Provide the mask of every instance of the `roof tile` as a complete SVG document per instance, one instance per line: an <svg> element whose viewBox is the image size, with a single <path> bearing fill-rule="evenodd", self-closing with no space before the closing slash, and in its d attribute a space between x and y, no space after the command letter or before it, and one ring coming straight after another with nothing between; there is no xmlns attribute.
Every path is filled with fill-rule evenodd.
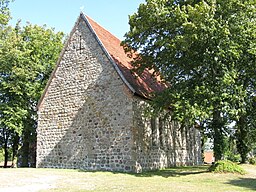
<svg viewBox="0 0 256 192"><path fill-rule="evenodd" d="M129 83L133 88L137 94L146 98L150 98L151 94L155 92L159 92L165 89L167 85L156 79L160 79L158 78L154 78L153 76L153 72L154 71L145 69L143 73L139 75L134 72L130 71L134 68L131 63L133 58L129 58L125 52L122 46L120 45L121 41L116 37L108 31L102 27L90 18L91 17L86 16L86 18L89 23L99 39L102 43L107 51L122 73L124 77Z"/></svg>

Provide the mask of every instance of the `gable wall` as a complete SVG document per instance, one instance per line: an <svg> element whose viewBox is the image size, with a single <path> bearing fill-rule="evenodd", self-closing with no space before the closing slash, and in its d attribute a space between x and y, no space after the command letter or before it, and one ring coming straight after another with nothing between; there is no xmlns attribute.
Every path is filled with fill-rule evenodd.
<svg viewBox="0 0 256 192"><path fill-rule="evenodd" d="M39 116L37 134L37 167L74 168L79 168L93 170L97 169L110 170L130 171L132 166L131 151L131 128L133 120L132 117L132 95L116 72L89 29L83 19L80 18L77 27L74 29L67 47L66 47L54 76L40 105L38 114Z"/></svg>

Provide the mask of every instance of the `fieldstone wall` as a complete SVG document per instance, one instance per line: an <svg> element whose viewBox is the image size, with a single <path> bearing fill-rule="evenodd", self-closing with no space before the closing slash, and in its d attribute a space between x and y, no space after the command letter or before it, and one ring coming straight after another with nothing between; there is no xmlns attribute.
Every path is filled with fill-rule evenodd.
<svg viewBox="0 0 256 192"><path fill-rule="evenodd" d="M39 108L39 117L37 133L37 167L64 168L76 168L92 170L100 170L131 171L133 164L131 157L131 146L132 142L131 129L133 120L132 117L132 95L125 85L104 53L85 22L80 18L73 32L69 42L63 53L57 69L46 94Z"/></svg>
<svg viewBox="0 0 256 192"><path fill-rule="evenodd" d="M201 163L200 136L197 130L193 129L181 129L178 124L169 120L162 121L161 116L154 118L150 118L143 115L147 102L140 97L134 96L129 90L116 71L99 44L84 20L80 18L77 23L65 48L63 51L56 70L49 86L39 107L38 115L37 144L37 167L60 168L75 168L89 170L99 170L122 171L128 172L132 171L139 172L143 170L163 168L175 165L181 165L185 164L193 165Z"/></svg>
<svg viewBox="0 0 256 192"><path fill-rule="evenodd" d="M146 114L142 112L149 106L147 102L138 98L134 97L134 101L133 105L134 111L133 144L133 158L135 162L135 172L140 172L144 170L148 170L165 168L173 166L190 165L199 165L202 163L201 156L201 140L200 133L197 129L193 128L182 128L178 123L174 121L170 118L166 119L160 115L156 117L150 117Z"/></svg>

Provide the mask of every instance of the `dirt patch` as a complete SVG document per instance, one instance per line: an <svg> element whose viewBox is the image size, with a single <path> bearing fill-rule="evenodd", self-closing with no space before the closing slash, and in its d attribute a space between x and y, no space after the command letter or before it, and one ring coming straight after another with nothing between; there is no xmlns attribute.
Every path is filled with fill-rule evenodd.
<svg viewBox="0 0 256 192"><path fill-rule="evenodd" d="M252 177L256 178L256 170L254 165L253 165L245 164L247 165L242 165L242 166L246 171L249 176Z"/></svg>
<svg viewBox="0 0 256 192"><path fill-rule="evenodd" d="M46 175L36 175L32 170L30 174L28 171L24 172L21 171L18 176L13 177L13 174L12 174L15 169L2 169L0 173L5 175L0 185L0 191L3 192L36 192L42 190L50 189L55 187L55 183L59 178L58 176Z"/></svg>

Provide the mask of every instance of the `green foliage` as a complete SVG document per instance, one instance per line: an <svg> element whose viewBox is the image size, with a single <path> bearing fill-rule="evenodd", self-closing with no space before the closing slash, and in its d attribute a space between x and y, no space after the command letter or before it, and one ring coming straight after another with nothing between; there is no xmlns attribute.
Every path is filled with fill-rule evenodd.
<svg viewBox="0 0 256 192"><path fill-rule="evenodd" d="M39 99L43 89L56 62L60 51L62 47L62 41L63 33L57 33L55 34L53 30L38 26L29 24L23 28L19 27L19 22L14 30L10 27L5 30L5 36L4 43L0 50L0 61L1 65L0 69L1 75L0 77L1 97L2 102L0 106L2 117L2 124L18 133L21 135L25 120L28 118L34 118L36 104Z"/></svg>
<svg viewBox="0 0 256 192"><path fill-rule="evenodd" d="M2 149L0 149L0 162L3 162L4 160L4 150Z"/></svg>
<svg viewBox="0 0 256 192"><path fill-rule="evenodd" d="M241 158L240 154L235 154L231 152L232 153L228 153L227 158L227 160L229 160L233 162L237 163L241 162Z"/></svg>
<svg viewBox="0 0 256 192"><path fill-rule="evenodd" d="M246 109L249 111L242 117L240 117L238 122L236 131L235 136L237 140L237 147L238 151L241 155L241 163L243 163L247 162L248 153L255 147L256 141L256 131L255 116L254 118L255 112L252 111L255 110L253 107L248 106L249 109Z"/></svg>
<svg viewBox="0 0 256 192"><path fill-rule="evenodd" d="M126 39L122 43L126 51L132 54L136 51L141 54L135 58L133 64L140 73L146 68L153 69L161 74L162 78L171 86L161 94L157 94L153 103L156 112L171 107L173 118L185 124L193 125L197 122L209 134L214 138L214 151L216 159L222 159L225 151L224 143L225 135L229 134L229 129L228 125L232 122L237 122L237 138L245 142L238 146L243 151L248 152L251 147L249 143L253 141L250 137L251 130L255 128L255 105L256 75L255 71L256 65L256 13L255 0L244 1L240 0L203 0L199 1L153 0L147 0L145 4L141 4L137 12L129 17L130 30L125 35Z"/></svg>
<svg viewBox="0 0 256 192"><path fill-rule="evenodd" d="M0 0L0 26L2 27L7 24L10 19L10 14L8 6L9 4L12 0Z"/></svg>
<svg viewBox="0 0 256 192"><path fill-rule="evenodd" d="M35 142L37 121L36 106L46 84L58 58L60 52L63 46L63 38L64 34L61 32L56 32L52 29L50 29L45 26L41 26L29 24L21 28L19 21L15 28L8 26L2 29L0 39L1 42L0 51L0 114L1 118L0 123L0 130L3 134L3 138L8 141L8 146L13 148L12 154L17 155L17 151L19 147L20 142Z"/></svg>
<svg viewBox="0 0 256 192"><path fill-rule="evenodd" d="M4 149L0 149L0 162L4 162L5 158L4 157ZM8 150L8 159L6 160L10 161L11 159L12 154L12 150L10 147Z"/></svg>
<svg viewBox="0 0 256 192"><path fill-rule="evenodd" d="M210 168L209 166L209 170L210 172L221 173L235 173L244 174L246 173L244 169L242 167L235 163L228 160L222 160L215 162L215 164L213 164Z"/></svg>
<svg viewBox="0 0 256 192"><path fill-rule="evenodd" d="M224 159L230 160L230 161L238 163L241 162L241 156L237 151L236 139L232 136L230 136L226 138L225 141L227 147L226 148L224 156Z"/></svg>
<svg viewBox="0 0 256 192"><path fill-rule="evenodd" d="M256 165L256 157L253 157L249 158L249 163L253 165Z"/></svg>

